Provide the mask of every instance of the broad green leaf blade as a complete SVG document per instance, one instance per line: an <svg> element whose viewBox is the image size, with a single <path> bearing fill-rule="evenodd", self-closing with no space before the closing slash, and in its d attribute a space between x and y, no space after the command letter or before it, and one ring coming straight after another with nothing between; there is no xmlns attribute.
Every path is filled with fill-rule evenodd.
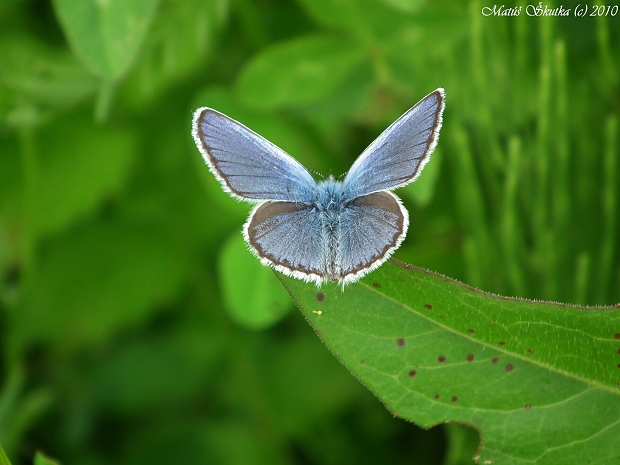
<svg viewBox="0 0 620 465"><path fill-rule="evenodd" d="M336 29L347 33L362 43L367 44L372 43L390 36L402 28L413 24L413 16L409 14L403 14L405 9L409 13L417 9L415 0L384 0L383 2L374 0L298 0L301 6L316 23L330 29Z"/></svg>
<svg viewBox="0 0 620 465"><path fill-rule="evenodd" d="M138 108L152 103L164 90L169 89L198 70L209 69L205 64L206 58L217 48L215 39L227 18L228 0L188 0L182 1L168 0L161 3L160 11L166 13L156 15L135 67L127 78L122 90L122 97L131 105Z"/></svg>
<svg viewBox="0 0 620 465"><path fill-rule="evenodd" d="M237 94L242 102L252 107L266 110L295 105L306 105L327 96L347 75L351 70L363 57L363 49L356 44L339 38L325 35L303 37L273 46L260 54L243 70L237 85Z"/></svg>
<svg viewBox="0 0 620 465"><path fill-rule="evenodd" d="M70 44L78 56L93 72L109 81L117 80L134 61L155 12L158 0L109 0L105 1L89 0L54 0L57 16Z"/></svg>
<svg viewBox="0 0 620 465"><path fill-rule="evenodd" d="M78 104L95 93L97 86L97 81L71 52L65 49L58 49L26 35L4 35L0 40L0 85L2 92L17 108L34 107L37 111L37 121L41 120L43 111L70 107ZM0 108L0 120L14 126L29 126L14 116L15 110L9 105L6 115Z"/></svg>
<svg viewBox="0 0 620 465"><path fill-rule="evenodd" d="M410 13L418 11L421 7L424 2L423 0L381 0L386 4L392 7L405 13Z"/></svg>
<svg viewBox="0 0 620 465"><path fill-rule="evenodd" d="M35 143L39 145L39 171L36 218L37 232L46 233L57 231L89 212L103 201L119 191L126 179L136 152L136 137L132 130L120 127L115 128L110 126L103 128L94 125L80 115L43 131ZM75 130L75 135L69 139L64 135Z"/></svg>
<svg viewBox="0 0 620 465"><path fill-rule="evenodd" d="M336 284L317 288L284 276L279 277L306 317L329 348L394 414L425 427L451 421L469 424L481 433L481 446L477 458L479 463L524 464L550 464L617 463L620 456L620 310L616 308L582 308L563 304L529 301L491 295L445 277L391 260L359 283L348 287L342 292Z"/></svg>
<svg viewBox="0 0 620 465"><path fill-rule="evenodd" d="M259 260L249 252L240 231L232 235L225 245L220 256L219 271L223 296L227 310L233 320L245 327L252 329L265 329L280 321L291 309L290 299L268 267L262 265Z"/></svg>
<svg viewBox="0 0 620 465"><path fill-rule="evenodd" d="M0 163L0 213L6 223L13 224L23 223L25 216L31 222L35 233L40 236L58 232L90 213L98 206L118 192L128 176L137 146L134 131L125 127L98 127L89 122L82 113L43 128L39 133L26 135L34 166L32 170L23 172L23 155L17 147L6 144ZM24 209L24 196L25 186L33 186L33 196L36 200L32 210L27 213ZM73 137L65 136L73 131Z"/></svg>

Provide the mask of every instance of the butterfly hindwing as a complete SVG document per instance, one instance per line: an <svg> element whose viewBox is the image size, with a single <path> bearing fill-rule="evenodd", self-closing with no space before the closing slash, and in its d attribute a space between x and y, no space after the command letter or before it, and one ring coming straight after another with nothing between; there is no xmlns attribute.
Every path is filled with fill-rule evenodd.
<svg viewBox="0 0 620 465"><path fill-rule="evenodd" d="M444 91L440 88L431 93L404 114L381 134L355 161L344 180L343 187L346 197L350 199L377 191L394 189L415 180L428 160L437 143L442 121L442 117L444 106Z"/></svg>
<svg viewBox="0 0 620 465"><path fill-rule="evenodd" d="M383 191L360 197L349 203L341 217L340 261L341 265L342 281L346 283L355 281L384 263L399 246L404 239L408 228L408 213L395 195L389 192Z"/></svg>
<svg viewBox="0 0 620 465"><path fill-rule="evenodd" d="M203 107L194 112L193 129L192 133L197 146L211 170L222 184L224 189L240 199L249 201L276 200L299 202L306 202L313 199L316 183L310 174L302 165L276 146L238 122L212 109Z"/></svg>
<svg viewBox="0 0 620 465"><path fill-rule="evenodd" d="M323 281L325 259L324 254L325 249L323 231L321 219L317 212L303 204L288 202L275 202L267 201L255 208L244 227L244 237L254 253L260 258L263 263L272 266L288 275L301 279L318 283Z"/></svg>

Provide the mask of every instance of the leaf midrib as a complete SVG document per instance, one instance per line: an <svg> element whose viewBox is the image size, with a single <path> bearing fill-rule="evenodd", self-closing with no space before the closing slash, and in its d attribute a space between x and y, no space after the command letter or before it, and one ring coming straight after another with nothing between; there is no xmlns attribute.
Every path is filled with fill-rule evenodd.
<svg viewBox="0 0 620 465"><path fill-rule="evenodd" d="M510 352L504 349L472 337L467 334L462 333L453 328L435 320L420 312L416 311L409 306L387 295L380 292L373 286L363 283L358 283L367 289L399 306L404 309L433 323L445 330L460 336L468 340L518 359L524 361L528 362L555 373L583 382L589 387L594 386L598 388L612 393L616 395L620 395L619 390L605 384L591 380L570 372L565 371L542 362L536 359L526 357L520 354ZM465 287L465 285L455 280L450 280L450 282ZM549 304L551 302L541 301L531 303L535 304ZM492 294L486 294L488 298L497 298ZM512 300L520 301L524 299L510 298ZM461 301L462 305L469 306L469 305Z"/></svg>

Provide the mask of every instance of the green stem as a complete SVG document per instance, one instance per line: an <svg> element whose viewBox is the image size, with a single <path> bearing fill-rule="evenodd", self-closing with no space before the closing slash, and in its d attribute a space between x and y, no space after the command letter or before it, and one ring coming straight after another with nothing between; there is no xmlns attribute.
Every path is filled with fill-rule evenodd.
<svg viewBox="0 0 620 465"><path fill-rule="evenodd" d="M537 147L535 151L536 157L534 165L536 169L537 185L534 207L534 230L536 261L543 283L543 291L545 298L552 299L556 298L555 267L555 256L553 243L550 239L549 222L549 215L551 211L549 203L549 166L550 152L549 139L551 112L551 51L552 29L551 17L541 18L541 40L540 45L542 54L540 69L539 108L537 126Z"/></svg>
<svg viewBox="0 0 620 465"><path fill-rule="evenodd" d="M618 168L617 164L618 148L618 120L615 115L608 118L606 124L606 144L604 166L604 182L602 203L603 209L603 238L600 250L599 263L599 273L597 302L603 304L607 299L607 292L611 279L612 270L615 245L618 236L617 231L617 222L616 218L618 210L617 200L618 196L617 183L618 185L617 172Z"/></svg>
<svg viewBox="0 0 620 465"><path fill-rule="evenodd" d="M518 208L516 198L518 182L521 176L521 167L520 163L522 155L521 144L521 140L514 135L509 142L508 163L504 187L501 224L501 238L503 250L504 263L508 270L512 294L519 296L526 296L526 291L522 274L521 265L518 259L520 247L519 240L522 235L521 232L522 228L518 223Z"/></svg>
<svg viewBox="0 0 620 465"><path fill-rule="evenodd" d="M100 124L105 122L108 118L116 86L112 81L104 81L101 86L98 93L95 105L95 121Z"/></svg>
<svg viewBox="0 0 620 465"><path fill-rule="evenodd" d="M21 250L22 260L22 275L25 279L30 276L33 268L36 244L37 212L37 208L39 169L36 151L34 130L29 127L23 127L18 131L20 144L22 160L23 178L23 213Z"/></svg>

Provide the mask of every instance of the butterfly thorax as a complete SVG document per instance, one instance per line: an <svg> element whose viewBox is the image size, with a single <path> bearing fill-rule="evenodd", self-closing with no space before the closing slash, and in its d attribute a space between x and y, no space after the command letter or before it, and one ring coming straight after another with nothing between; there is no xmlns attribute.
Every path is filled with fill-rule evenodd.
<svg viewBox="0 0 620 465"><path fill-rule="evenodd" d="M332 212L340 212L344 205L344 199L342 187L342 183L336 180L331 176L317 184L317 191L315 204L315 208L321 213L328 214Z"/></svg>
<svg viewBox="0 0 620 465"><path fill-rule="evenodd" d="M322 226L322 239L326 253L324 257L324 271L326 275L330 280L335 281L341 279L342 270L340 266L341 228L341 221L342 213L346 206L346 201L343 194L342 183L329 176L328 178L317 185L317 194L314 206L319 213Z"/></svg>

